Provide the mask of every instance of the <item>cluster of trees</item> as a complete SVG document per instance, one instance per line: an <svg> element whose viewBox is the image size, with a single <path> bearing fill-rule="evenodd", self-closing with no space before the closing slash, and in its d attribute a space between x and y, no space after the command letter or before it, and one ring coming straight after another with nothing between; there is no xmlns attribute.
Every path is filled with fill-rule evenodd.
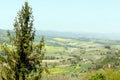
<svg viewBox="0 0 120 80"><path fill-rule="evenodd" d="M33 21L34 21L32 13L32 8L28 5L28 1L27 3L26 1L22 8L18 13L17 17L15 18L14 29L15 35L12 35L8 30L7 34L10 41L10 44L13 46L8 46L7 43L2 43L1 47L2 51L5 56L0 56L0 64L1 69L2 69L0 74L1 80L39 80L41 79L41 75L43 71L43 70L47 70L45 66L42 66L42 60L44 57L45 52L44 43L44 38L42 37L38 45L33 45L35 33L35 29L33 29Z"/></svg>

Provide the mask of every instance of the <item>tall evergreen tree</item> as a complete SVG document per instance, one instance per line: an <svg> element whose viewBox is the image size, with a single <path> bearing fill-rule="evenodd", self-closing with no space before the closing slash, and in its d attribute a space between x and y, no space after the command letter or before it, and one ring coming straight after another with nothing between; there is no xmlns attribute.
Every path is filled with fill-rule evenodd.
<svg viewBox="0 0 120 80"><path fill-rule="evenodd" d="M44 38L42 37L38 45L33 45L35 33L35 30L33 28L33 22L34 20L32 14L32 9L28 4L28 2L25 2L24 6L22 8L19 12L16 18L15 17L14 29L15 35L12 34L8 31L7 33L10 40L10 44L13 45L9 47L6 43L3 43L2 46L2 50L6 56L0 58L2 60L3 68L1 73L2 77L3 80L39 80L41 78L41 74L44 69L46 70L45 67L41 66L43 65L41 64L44 56L45 51L44 46Z"/></svg>

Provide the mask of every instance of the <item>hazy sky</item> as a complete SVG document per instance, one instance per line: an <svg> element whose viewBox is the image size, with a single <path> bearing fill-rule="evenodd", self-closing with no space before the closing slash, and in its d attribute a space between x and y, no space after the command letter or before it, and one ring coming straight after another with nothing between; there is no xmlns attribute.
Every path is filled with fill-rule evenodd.
<svg viewBox="0 0 120 80"><path fill-rule="evenodd" d="M33 9L33 13L35 21L34 22L34 26L36 29L43 30L63 31L66 31L71 32L69 31L76 32L99 32L106 33L104 32L116 33L120 33L120 0L28 0L29 3ZM14 19L17 15L17 13L21 8L24 3L25 0L0 0L0 28L5 29L13 29L13 25Z"/></svg>

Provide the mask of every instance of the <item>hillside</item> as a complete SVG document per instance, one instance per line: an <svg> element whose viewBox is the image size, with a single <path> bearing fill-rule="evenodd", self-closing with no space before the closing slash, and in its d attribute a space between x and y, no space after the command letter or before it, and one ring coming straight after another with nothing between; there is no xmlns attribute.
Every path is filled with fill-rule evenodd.
<svg viewBox="0 0 120 80"><path fill-rule="evenodd" d="M91 38L100 39L113 40L120 40L120 33L99 33L85 32L66 32L52 31L43 31L37 30L36 33L36 35L41 35L53 37L68 37L77 38L81 37L86 38Z"/></svg>
<svg viewBox="0 0 120 80"><path fill-rule="evenodd" d="M61 75L65 75L74 80L75 78L75 80L79 77L74 76L76 75L80 77L81 77L82 74L84 74L89 71L94 70L92 71L97 70L105 68L105 67L108 68L108 64L112 66L112 68L118 69L118 66L120 66L119 60L120 61L119 57L120 47L120 41L118 40L113 40L97 37L99 36L96 36L97 38L90 37L91 34L81 35L80 34L64 32L43 31L36 31L36 34L34 44L38 43L39 39L40 41L40 36L43 35L45 36L45 45L46 51L45 56L43 62L44 63L48 62L47 63L49 67L49 71L50 71L52 75L50 76L53 77L55 75L59 76ZM6 35L6 31L4 30L0 30L0 42L4 41L7 42L10 46L8 39ZM75 74L75 75L73 74L74 72ZM45 79L46 80L46 76ZM49 80L48 78L47 80ZM68 80L70 80L69 78Z"/></svg>
<svg viewBox="0 0 120 80"><path fill-rule="evenodd" d="M43 35L47 37L61 37L65 38L63 37L70 38L82 38L80 37L85 38L91 38L98 39L111 40L120 40L120 33L99 33L85 32L67 32L53 31L46 31L36 30L36 36L40 36ZM6 34L6 32L7 30L0 29L0 36L5 36ZM9 31L14 32L12 30Z"/></svg>

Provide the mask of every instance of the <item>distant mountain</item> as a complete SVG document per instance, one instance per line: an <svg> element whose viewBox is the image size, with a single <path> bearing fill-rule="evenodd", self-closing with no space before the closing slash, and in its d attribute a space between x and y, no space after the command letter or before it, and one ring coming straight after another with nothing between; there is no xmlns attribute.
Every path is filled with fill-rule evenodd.
<svg viewBox="0 0 120 80"><path fill-rule="evenodd" d="M73 32L65 32L51 31L43 31L37 30L36 33L36 35L42 35L52 37L66 37L79 38L79 37L86 38L90 38L101 39L114 40L120 40L120 33L92 33L88 32L90 33L84 32L75 32L77 33Z"/></svg>
<svg viewBox="0 0 120 80"><path fill-rule="evenodd" d="M0 29L0 36L2 36L6 35L6 30Z"/></svg>
<svg viewBox="0 0 120 80"><path fill-rule="evenodd" d="M36 33L36 35L42 35L50 37L78 37L79 35L80 34L69 32L65 32L53 31L43 31L37 30Z"/></svg>
<svg viewBox="0 0 120 80"><path fill-rule="evenodd" d="M114 40L120 40L120 33L79 33L79 36L89 38L101 39Z"/></svg>
<svg viewBox="0 0 120 80"><path fill-rule="evenodd" d="M68 37L73 38L81 38L79 37L86 38L90 38L101 39L114 40L120 40L120 33L94 33L80 32L65 32L51 31L46 31L36 30L36 33L35 33L37 37L40 37L42 35L46 37L63 37L70 38ZM0 29L0 38L2 36L6 36L6 30L4 30ZM13 32L12 30L11 32Z"/></svg>

